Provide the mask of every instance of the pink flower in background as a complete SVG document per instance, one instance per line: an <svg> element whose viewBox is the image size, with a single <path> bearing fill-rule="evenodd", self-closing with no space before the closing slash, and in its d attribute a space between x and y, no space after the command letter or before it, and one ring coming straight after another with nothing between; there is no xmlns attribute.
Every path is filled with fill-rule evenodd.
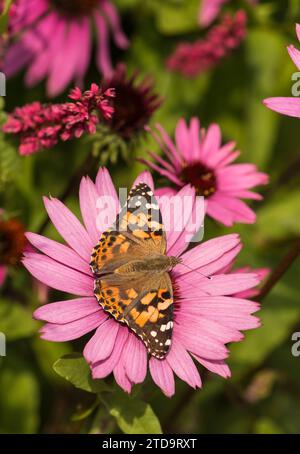
<svg viewBox="0 0 300 454"><path fill-rule="evenodd" d="M24 252L33 252L34 250L29 243L25 236L25 226L16 218L7 219L3 216L5 212L0 207L0 288L5 283L8 273L10 267L16 267L21 265L21 260ZM33 286L37 293L38 301L42 304L48 296L48 287L37 280L33 279Z"/></svg>
<svg viewBox="0 0 300 454"><path fill-rule="evenodd" d="M205 27L209 26L218 16L221 10L221 9L224 4L229 2L229 0L202 0L200 4L198 20L199 24ZM256 4L258 0L247 0L250 2L248 3Z"/></svg>
<svg viewBox="0 0 300 454"><path fill-rule="evenodd" d="M276 112L292 117L300 118L300 98L294 97L273 97L271 98L266 98L263 102L267 107ZM292 45L287 47L290 57L300 72L300 51ZM296 23L296 32L299 42L300 40L300 25Z"/></svg>
<svg viewBox="0 0 300 454"><path fill-rule="evenodd" d="M20 264L21 258L24 251L28 247L28 243L25 236L25 232L24 227L18 219L9 219L7 220L3 218L4 211L0 208L0 288L6 279L8 267L13 266Z"/></svg>
<svg viewBox="0 0 300 454"><path fill-rule="evenodd" d="M231 164L239 155L240 151L234 151L235 143L231 141L223 146L220 127L216 124L210 125L206 131L200 131L200 124L198 118L192 118L188 126L183 118L177 124L174 143L160 125L156 126L161 138L156 133L152 133L165 155L164 159L155 153L149 152L154 162L142 159L140 160L171 182L174 187L166 187L157 191L158 195L167 194L172 195L187 184L191 184L196 190L197 194L205 197L207 201L207 207L206 211L208 215L227 226L232 226L235 222L254 223L257 215L241 199L245 198L257 200L263 199L260 195L249 190L258 185L268 184L268 178L267 174L259 172L254 164Z"/></svg>
<svg viewBox="0 0 300 454"><path fill-rule="evenodd" d="M6 266L2 265L0 265L0 287L2 286L5 281L7 272L7 270Z"/></svg>
<svg viewBox="0 0 300 454"><path fill-rule="evenodd" d="M205 27L209 26L217 17L219 15L221 8L224 4L228 2L228 0L202 0L200 4L199 14L198 18L199 24Z"/></svg>
<svg viewBox="0 0 300 454"><path fill-rule="evenodd" d="M62 244L33 233L28 233L27 238L39 252L25 254L24 265L34 277L50 287L77 296L75 299L48 304L39 308L35 313L35 318L47 322L41 330L41 337L46 340L58 342L69 341L96 330L84 349L84 355L91 368L93 378L103 378L113 373L116 381L125 391L130 392L133 384L144 382L148 366L153 380L168 397L175 393L174 374L194 388L201 387L201 379L194 360L211 371L225 378L230 376L230 371L225 362L229 352L225 344L242 340L243 336L239 331L255 328L260 325L259 320L251 314L260 309L258 304L243 298L231 297L235 293L245 291L254 287L261 281L257 273L218 273L233 261L241 249L239 236L235 234L227 235L207 241L186 252L187 245L186 237L191 235L189 219L198 207L194 188L185 185L179 193L180 197L191 196L190 216L186 216L184 231L167 231L167 254L181 257L184 262L175 267L171 274L175 296L174 304L175 312L172 346L164 359L149 358L144 344L127 326L118 322L100 307L94 295L94 278L89 265L92 251L100 236L99 218L96 207L98 197L110 195L113 199L109 216L112 225L119 210L119 200L107 169L99 169L95 184L88 178L82 178L79 195L83 226L66 206L56 199L44 199L46 209L53 224L67 244ZM134 183L145 182L154 190L150 173L144 171ZM165 205L161 202L162 217L166 216ZM213 277L208 279L200 273ZM193 230L198 231L199 224Z"/></svg>
<svg viewBox="0 0 300 454"><path fill-rule="evenodd" d="M260 280L260 281L264 281L267 276L268 276L270 272L270 268L263 268L253 269L250 267L243 267L232 271L233 274L236 273L255 272ZM260 290L257 288L253 288L247 290L236 293L234 296L241 298L253 299L254 298L260 294Z"/></svg>
<svg viewBox="0 0 300 454"><path fill-rule="evenodd" d="M183 42L178 45L173 53L167 60L167 66L169 70L177 72L187 77L194 77L216 66L222 59L227 57L233 50L240 46L246 35L246 30L247 17L244 11L240 10L233 16L225 15L219 24L211 28L204 39L200 39L194 42Z"/></svg>
<svg viewBox="0 0 300 454"><path fill-rule="evenodd" d="M13 6L10 24L11 43L6 54L3 70L8 77L12 76L24 67L28 67L25 79L26 85L31 87L47 77L47 91L50 96L55 96L61 93L73 80L81 86L90 62L92 51L92 22L95 28L98 42L96 58L98 69L104 76L109 77L112 73L112 67L109 49L109 39L110 29L117 47L124 49L128 47L128 41L121 28L118 13L112 1L108 0L16 0Z"/></svg>
<svg viewBox="0 0 300 454"><path fill-rule="evenodd" d="M234 269L235 264L233 260L232 262L220 270L219 270L218 274L230 273L234 274L235 273L247 273L251 272L256 273L260 281L260 282L264 281L267 276L268 276L270 272L270 268L260 268L254 269L248 266L247 266L240 268ZM260 289L257 287L249 289L239 292L235 293L233 296L237 297L242 298L252 299L256 297L260 294Z"/></svg>
<svg viewBox="0 0 300 454"><path fill-rule="evenodd" d="M96 131L96 127L101 117L107 120L111 119L114 109L110 104L111 99L115 96L114 90L110 88L104 91L96 84L92 84L90 90L83 92L78 88L73 89L69 96L72 102L57 104L48 104L44 105L39 102L35 102L16 109L10 114L7 121L2 128L5 133L15 134L20 137L20 142L19 151L21 155L26 155L35 153L44 149L48 149L54 147L60 139L64 141L81 137L83 133L94 134Z"/></svg>

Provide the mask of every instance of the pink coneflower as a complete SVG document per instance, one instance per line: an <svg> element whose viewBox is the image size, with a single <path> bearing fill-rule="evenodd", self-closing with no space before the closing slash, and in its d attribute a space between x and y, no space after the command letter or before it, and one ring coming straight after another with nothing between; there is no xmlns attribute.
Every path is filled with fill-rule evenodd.
<svg viewBox="0 0 300 454"><path fill-rule="evenodd" d="M229 2L229 0L201 0L201 2L199 10L199 14L198 18L199 24L205 27L209 26L218 16L220 12L222 7L224 4ZM247 0L250 1L248 2L253 4L257 3L258 0Z"/></svg>
<svg viewBox="0 0 300 454"><path fill-rule="evenodd" d="M27 242L25 234L24 226L16 219L10 219L8 220L0 220L0 263L3 265L16 265L20 262L24 248Z"/></svg>
<svg viewBox="0 0 300 454"><path fill-rule="evenodd" d="M27 244L24 227L19 220L15 219L3 220L5 219L0 219L0 286L4 283L7 273L7 268L10 266L15 266L19 264L25 247Z"/></svg>
<svg viewBox="0 0 300 454"><path fill-rule="evenodd" d="M54 147L60 139L64 141L74 138L80 138L83 133L94 134L100 118L111 119L114 109L110 104L110 100L115 94L114 90L110 88L104 91L96 84L92 84L90 90L83 92L78 88L73 89L69 96L72 102L57 104L43 104L36 102L17 108L8 116L8 120L3 126L3 132L17 135L20 139L19 151L21 155L26 155Z"/></svg>
<svg viewBox="0 0 300 454"><path fill-rule="evenodd" d="M258 172L256 166L252 164L231 164L239 155L240 151L234 151L235 143L230 142L222 146L220 127L216 124L211 124L205 133L203 129L200 134L200 124L198 118L192 118L188 126L183 118L177 124L174 143L160 125L156 126L162 138L160 138L154 133L153 135L164 152L167 159L163 159L155 153L149 153L155 162L142 159L140 160L171 182L178 189L189 183L196 189L197 194L205 197L207 202L207 214L224 225L231 226L236 222L249 223L254 223L256 219L255 213L241 200L242 198L258 200L263 199L260 195L249 190L256 186L268 183L268 176L264 173ZM158 191L159 194L173 194L177 191L169 186Z"/></svg>
<svg viewBox="0 0 300 454"><path fill-rule="evenodd" d="M80 187L80 205L84 227L66 206L56 199L44 199L46 209L55 227L67 244L62 244L33 233L28 233L27 237L34 247L41 252L25 253L24 264L33 276L50 287L78 296L74 299L49 304L38 309L35 313L35 318L47 322L41 330L41 338L57 342L73 340L96 330L84 350L84 355L90 366L94 378L103 378L113 373L116 381L125 391L130 392L133 384L144 382L148 366L153 380L168 397L175 393L174 373L194 388L201 387L201 379L194 360L213 372L227 378L231 373L225 362L229 352L225 344L243 339L240 331L259 327L259 320L251 314L259 309L258 303L229 295L255 287L260 279L256 273L216 274L232 262L241 249L239 235L232 234L210 240L186 252L187 245L186 238L191 237L190 218L198 205L194 189L187 185L180 193L180 197L189 196L193 203L189 204L190 216L186 216L185 227L179 233L175 229L167 232L167 255L181 257L182 262L174 268L171 275L175 298L174 304L175 310L172 344L168 353L164 359L149 358L144 343L125 325L115 320L100 307L94 294L94 278L89 265L92 251L100 236L99 222L103 222L96 208L98 197L110 196L114 203L110 203L109 219L113 223L119 210L119 201L108 171L100 168L95 184L88 178L83 178ZM134 182L145 182L154 190L150 173L145 172ZM163 201L160 206L163 218L166 212ZM199 273L213 277L208 279ZM200 227L195 225L195 231Z"/></svg>
<svg viewBox="0 0 300 454"><path fill-rule="evenodd" d="M16 0L10 22L10 33L15 41L9 46L6 56L3 70L9 78L24 67L28 67L25 80L27 86L32 86L47 77L47 91L50 96L56 96L66 88L72 80L81 85L88 68L92 51L92 21L94 23L98 40L97 65L100 72L107 77L112 74L112 66L109 51L109 30L111 29L114 40L118 47L124 49L128 47L128 41L121 29L118 13L112 1L108 0Z"/></svg>
<svg viewBox="0 0 300 454"><path fill-rule="evenodd" d="M276 112L292 117L300 118L300 98L294 97L273 97L271 98L266 98L263 102L267 107ZM291 45L287 47L287 49L290 56L297 68L300 72L300 51ZM296 23L296 32L299 42L300 40L300 25Z"/></svg>
<svg viewBox="0 0 300 454"><path fill-rule="evenodd" d="M218 274L221 273L221 274L228 273L247 273L251 272L256 273L259 278L260 282L264 281L267 276L268 276L270 272L270 268L262 268L252 269L251 267L247 266L240 268L234 269L234 260L232 263L223 268L224 269L219 270ZM249 289L239 292L235 293L233 296L237 297L242 298L252 299L256 297L260 294L260 289L257 287Z"/></svg>
<svg viewBox="0 0 300 454"><path fill-rule="evenodd" d="M244 11L240 10L233 16L225 15L220 23L212 28L204 39L200 39L194 42L183 42L178 45L172 55L168 58L167 67L172 71L178 72L186 77L194 77L216 66L222 59L226 57L235 49L240 46L246 35L246 29L247 17Z"/></svg>

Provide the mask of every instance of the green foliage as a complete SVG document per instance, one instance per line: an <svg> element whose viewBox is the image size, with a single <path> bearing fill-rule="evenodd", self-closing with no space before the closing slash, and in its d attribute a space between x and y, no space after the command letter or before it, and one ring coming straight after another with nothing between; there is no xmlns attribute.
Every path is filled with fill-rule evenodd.
<svg viewBox="0 0 300 454"><path fill-rule="evenodd" d="M264 209L260 210L260 214L258 220L258 229L267 237L276 240L280 240L291 236L300 234L300 227L298 218L295 214L299 208L300 200L300 190L296 190L289 191L281 191L281 193L276 195Z"/></svg>
<svg viewBox="0 0 300 454"><path fill-rule="evenodd" d="M97 393L109 390L108 386L107 386L103 380L93 380L90 373L90 369L87 363L80 353L73 353L62 358L56 361L53 367L56 373L70 382L76 387L83 390L88 392Z"/></svg>
<svg viewBox="0 0 300 454"><path fill-rule="evenodd" d="M6 120L7 116L3 111L4 105L3 99L0 98L0 191L4 189L6 185L15 179L20 169L20 158L16 149L7 139L7 138L1 129L2 126Z"/></svg>
<svg viewBox="0 0 300 454"><path fill-rule="evenodd" d="M4 333L8 341L12 341L23 338L28 337L35 333L37 328L37 324L32 318L32 314L29 310L25 308L19 303L17 301L11 300L0 299L0 332Z"/></svg>
<svg viewBox="0 0 300 454"><path fill-rule="evenodd" d="M258 330L247 333L245 342L232 345L230 363L233 370L233 380L239 380L241 375L249 374L249 370L256 368L277 348L288 338L294 327L300 320L299 293L299 268L296 267L289 272L284 281L279 283L268 297L263 300L262 309L259 313L262 321L262 328Z"/></svg>
<svg viewBox="0 0 300 454"><path fill-rule="evenodd" d="M150 405L143 402L136 397L131 397L121 391L116 387L112 387L107 385L104 380L96 380L92 379L89 367L84 358L78 353L74 353L57 360L53 366L54 370L62 377L73 384L77 388L93 393L98 394L100 399L108 410L111 416L115 418L118 425L124 433L133 434L157 434L162 433L159 421L155 415ZM92 409L87 409L84 413L80 415L80 418L85 418L89 416L93 410L93 406Z"/></svg>
<svg viewBox="0 0 300 454"><path fill-rule="evenodd" d="M171 399L166 398L149 379L143 386L135 387L130 396L119 389L112 376L106 380L93 380L88 365L81 354L71 352L82 351L89 335L73 342L53 343L41 340L37 332L40 324L32 319L32 313L39 302L36 287L28 273L21 266L9 267L7 280L0 290L0 331L7 336L7 356L0 359L0 433L7 433L64 432L109 433L225 433L300 433L300 359L291 355L291 334L300 329L299 282L299 257L262 303L262 310L257 314L262 320L262 327L245 333L245 341L229 345L232 379L225 380L200 368L204 386L202 390L192 391L180 380L176 380L176 395ZM264 98L276 96L291 96L291 76L296 70L286 51L286 45L293 44L300 49L295 33L295 23L300 21L299 0L261 0L255 7L247 1L227 2L224 9L234 12L238 7L246 8L248 16L248 32L245 42L230 56L213 69L193 79L187 79L166 69L166 59L179 43L204 38L209 29L201 29L196 22L201 0L114 0L131 43L127 52L112 48L114 64L124 60L131 72L138 68L142 78L148 74L154 81L156 90L165 100L151 120L151 127L158 122L172 135L179 118L199 117L204 128L214 121L221 125L223 141L235 140L242 153L239 162L251 162L270 174L270 185L260 192L266 196L262 202L247 201L257 213L257 223L253 225L236 225L230 229L210 220L205 221L205 240L231 232L241 233L244 247L238 258L238 266L275 268L300 232L299 215L300 198L299 183L299 118L284 117L269 110L261 103ZM20 218L27 230L37 232L46 218L42 195L62 196L79 170L79 177L87 173L94 178L100 164L108 166L116 186L128 187L144 166L134 159L147 156L147 150L158 152L158 146L147 133L129 144L101 124L96 135L60 144L53 149L25 157L19 155L17 139L0 132L0 206L6 218L12 215ZM37 100L47 102L44 82L30 89L24 89L22 74L8 81L5 103L0 98L0 126L4 123L8 113L18 106ZM77 216L81 216L78 201L79 178L73 184L65 202ZM0 32L6 36L8 7L11 2L6 0L4 13L0 19ZM99 82L99 74L92 64L85 83ZM48 224L45 233L51 238L61 241L58 231ZM49 291L48 301L61 301L61 292ZM83 164L89 155L95 156L94 164L86 171Z"/></svg>
<svg viewBox="0 0 300 454"><path fill-rule="evenodd" d="M143 402L135 397L131 397L122 392L118 391L113 393L113 395L108 397L107 399L103 398L104 401L109 410L110 415L114 417L120 429L127 434L161 434L162 432L159 420L153 411L150 405Z"/></svg>

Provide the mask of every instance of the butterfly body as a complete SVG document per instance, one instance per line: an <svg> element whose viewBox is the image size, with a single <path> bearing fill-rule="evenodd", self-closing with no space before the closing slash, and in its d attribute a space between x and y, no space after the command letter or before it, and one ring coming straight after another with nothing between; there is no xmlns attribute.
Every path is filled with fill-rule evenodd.
<svg viewBox="0 0 300 454"><path fill-rule="evenodd" d="M159 208L151 190L146 184L141 183L131 190L126 204L119 214L113 226L102 234L99 242L95 247L92 254L90 266L95 276L94 293L101 307L119 322L127 324L129 328L141 338L150 354L159 359L163 359L169 351L172 342L173 320L173 289L169 273L180 261L179 258L166 256L166 237Z"/></svg>
<svg viewBox="0 0 300 454"><path fill-rule="evenodd" d="M116 269L114 273L128 275L138 273L151 272L157 275L167 272L173 268L176 264L181 263L179 259L175 257L171 257L161 254L162 255L152 256L150 255L145 257L143 260L132 260Z"/></svg>

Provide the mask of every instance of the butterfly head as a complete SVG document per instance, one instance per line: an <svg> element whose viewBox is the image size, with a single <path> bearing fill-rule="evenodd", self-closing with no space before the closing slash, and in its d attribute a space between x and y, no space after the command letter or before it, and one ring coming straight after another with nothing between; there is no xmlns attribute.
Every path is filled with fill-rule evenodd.
<svg viewBox="0 0 300 454"><path fill-rule="evenodd" d="M170 270L171 270L177 265L181 263L182 263L182 259L178 257L172 256L168 257L169 259L169 263L170 267L169 265Z"/></svg>

